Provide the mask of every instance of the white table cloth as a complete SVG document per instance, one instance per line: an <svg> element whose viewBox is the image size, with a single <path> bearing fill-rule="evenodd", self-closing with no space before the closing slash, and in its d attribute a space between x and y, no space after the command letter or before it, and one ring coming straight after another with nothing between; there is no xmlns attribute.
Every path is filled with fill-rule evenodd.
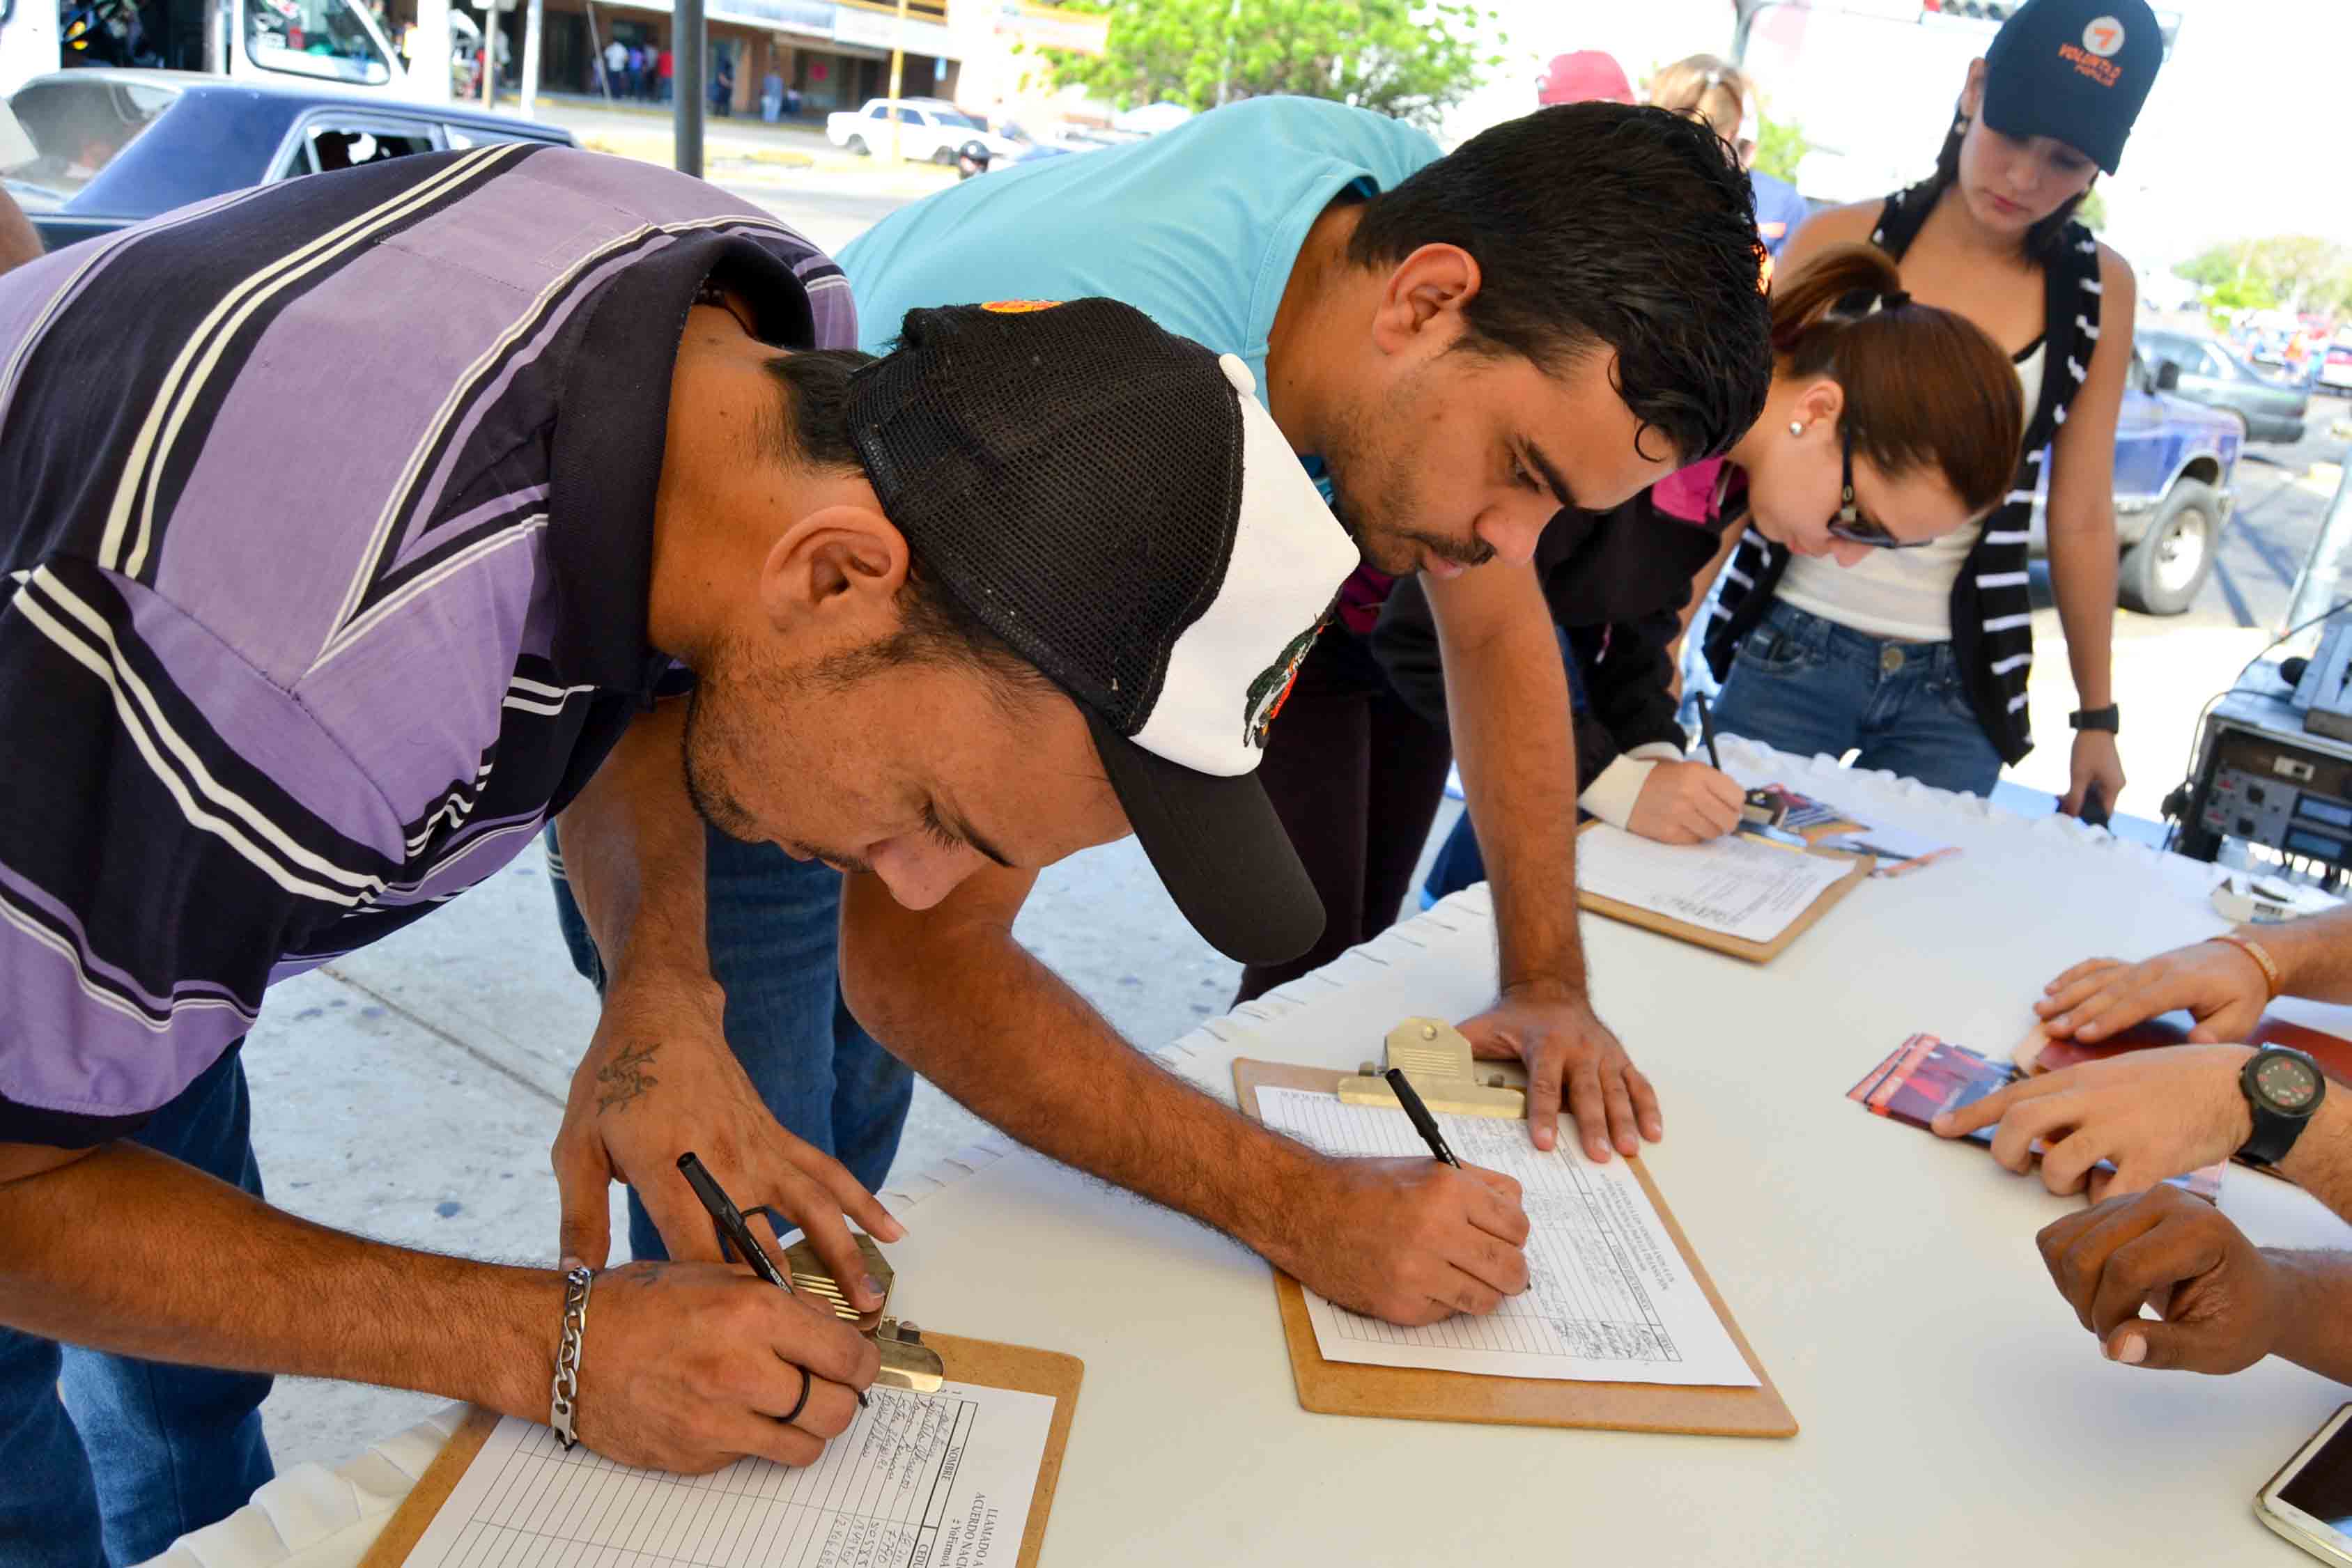
<svg viewBox="0 0 2352 1568"><path fill-rule="evenodd" d="M2251 1494L2347 1393L2275 1360L2228 1380L2111 1366L2050 1285L2032 1238L2074 1207L1963 1146L1870 1115L1843 1097L1861 1072L1916 1030L2001 1053L2021 1036L2042 983L2092 953L2140 956L2222 929L2205 898L2215 871L2055 819L2030 821L1882 775L1859 774L1729 741L1725 760L1748 783L1780 780L1880 822L1944 834L1964 854L1909 877L1869 881L1766 968L1611 922L1585 921L1597 1004L1659 1087L1668 1137L1645 1156L1660 1189L1803 1427L1794 1440L1765 1441L1425 1424L1314 1416L1297 1408L1265 1264L1206 1229L1000 1143L887 1196L908 1212L896 1308L927 1327L1076 1353L1087 1373L1044 1553L1046 1564L1424 1563L1445 1561L1759 1563L2051 1562L2083 1565L2300 1561L2251 1516ZM1187 1035L1169 1059L1205 1090L1228 1099L1234 1055L1352 1067L1402 1015L1469 1016L1494 988L1492 914L1483 886L1460 894L1298 983ZM181 1542L166 1562L215 1568L352 1564L452 1423L454 1409L334 1470L306 1464L272 1483L238 1517ZM2352 1246L2352 1233L2301 1192L2232 1169L2221 1204L2259 1242ZM2288 1002L2280 1010L2348 1033L2347 1010Z"/></svg>

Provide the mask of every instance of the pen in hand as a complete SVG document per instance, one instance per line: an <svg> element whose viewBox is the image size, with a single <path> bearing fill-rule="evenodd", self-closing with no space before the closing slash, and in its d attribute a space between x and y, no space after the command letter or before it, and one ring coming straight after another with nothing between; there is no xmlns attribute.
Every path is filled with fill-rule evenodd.
<svg viewBox="0 0 2352 1568"><path fill-rule="evenodd" d="M1461 1164L1452 1152L1430 1113L1401 1068L1390 1068L1384 1076L1408 1117L1436 1159L1458 1170Z"/></svg>
<svg viewBox="0 0 2352 1568"><path fill-rule="evenodd" d="M1696 701L1699 716L1703 740L1712 766L1719 772L1723 770L1711 715L1710 704L1706 693L1696 693Z"/></svg>
<svg viewBox="0 0 2352 1568"><path fill-rule="evenodd" d="M750 1229L740 1210L692 1151L680 1155L677 1166L712 1218L721 1235L759 1278L791 1295L795 1294L790 1282ZM860 1407L870 1405L864 1391L854 1391Z"/></svg>

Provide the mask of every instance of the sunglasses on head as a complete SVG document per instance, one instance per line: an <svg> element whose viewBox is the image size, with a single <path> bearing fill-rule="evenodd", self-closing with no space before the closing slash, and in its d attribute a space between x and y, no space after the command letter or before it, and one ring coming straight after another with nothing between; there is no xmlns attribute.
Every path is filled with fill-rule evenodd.
<svg viewBox="0 0 2352 1568"><path fill-rule="evenodd" d="M1834 538L1874 549L1899 549L1920 548L1933 541L1925 539L1908 540L1897 538L1877 522L1861 517L1853 487L1853 423L1848 418L1843 425L1842 497L1838 511L1827 526L1827 532Z"/></svg>

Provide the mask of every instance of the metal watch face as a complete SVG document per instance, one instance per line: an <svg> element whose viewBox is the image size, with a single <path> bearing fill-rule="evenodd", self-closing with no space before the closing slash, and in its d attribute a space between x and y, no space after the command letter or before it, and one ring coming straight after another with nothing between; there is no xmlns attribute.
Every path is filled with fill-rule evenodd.
<svg viewBox="0 0 2352 1568"><path fill-rule="evenodd" d="M2268 1103L2284 1113L2294 1113L2309 1110L2320 1093L2320 1080L2312 1064L2295 1056L2282 1054L2269 1057L2256 1066L2253 1076L2258 1090Z"/></svg>

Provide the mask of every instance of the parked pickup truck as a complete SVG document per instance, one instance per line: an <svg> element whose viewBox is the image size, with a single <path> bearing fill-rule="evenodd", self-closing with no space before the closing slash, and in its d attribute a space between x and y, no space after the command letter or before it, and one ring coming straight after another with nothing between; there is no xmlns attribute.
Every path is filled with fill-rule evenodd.
<svg viewBox="0 0 2352 1568"><path fill-rule="evenodd" d="M917 98L896 101L901 157L951 165L956 160L958 149L975 141L988 147L992 159L1013 161L1024 150L1016 144L984 129L979 122L946 100ZM889 148L893 102L876 98L857 110L829 113L825 125L828 141L859 156Z"/></svg>
<svg viewBox="0 0 2352 1568"><path fill-rule="evenodd" d="M2115 516L2121 558L2118 597L2126 609L2168 616L2188 611L2212 570L2222 531L2234 504L2234 473L2245 434L2239 419L2171 394L2179 378L2177 364L2166 363L2153 372L2136 350L2119 416L2113 478ZM2046 556L2047 465L2041 496L2037 496L2030 549L2036 559Z"/></svg>

